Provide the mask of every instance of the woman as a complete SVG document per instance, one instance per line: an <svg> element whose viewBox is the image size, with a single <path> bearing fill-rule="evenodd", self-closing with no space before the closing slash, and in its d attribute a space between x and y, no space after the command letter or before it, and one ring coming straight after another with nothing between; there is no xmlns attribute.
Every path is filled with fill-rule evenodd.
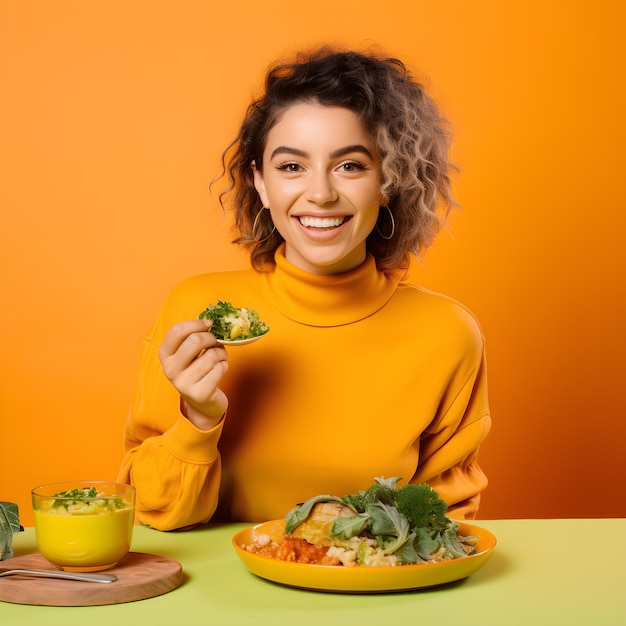
<svg viewBox="0 0 626 626"><path fill-rule="evenodd" d="M451 207L449 138L437 108L399 61L366 54L322 49L294 62L276 67L267 74L264 95L249 106L238 135L224 157L239 243L250 249L252 269L194 276L176 287L165 302L154 328L144 345L139 384L126 426L124 462L119 479L136 485L138 517L143 523L165 531L211 520L260 521L283 517L293 505L321 492L341 495L367 488L376 476L398 476L412 482L428 482L449 504L449 515L460 519L475 516L486 479L477 462L477 453L490 428L482 331L471 313L453 300L401 281L411 257L427 247ZM196 316L217 299L256 309L271 331L255 344L227 349L217 344L209 323Z"/></svg>

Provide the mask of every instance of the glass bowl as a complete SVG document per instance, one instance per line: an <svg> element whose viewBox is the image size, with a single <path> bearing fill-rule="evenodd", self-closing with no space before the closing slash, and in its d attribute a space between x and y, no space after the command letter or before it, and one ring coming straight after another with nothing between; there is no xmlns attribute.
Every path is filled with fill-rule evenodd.
<svg viewBox="0 0 626 626"><path fill-rule="evenodd" d="M31 493L37 545L42 555L52 563L67 571L97 571L112 568L129 552L132 539L135 508L135 488L126 484L101 481L69 481L44 485L34 488Z"/></svg>

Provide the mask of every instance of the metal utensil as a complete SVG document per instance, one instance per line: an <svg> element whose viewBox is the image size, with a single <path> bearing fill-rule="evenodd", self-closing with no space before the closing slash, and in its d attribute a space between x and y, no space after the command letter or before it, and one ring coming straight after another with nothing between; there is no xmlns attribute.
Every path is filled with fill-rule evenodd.
<svg viewBox="0 0 626 626"><path fill-rule="evenodd" d="M70 572L59 570L42 570L19 568L10 569L4 568L0 568L0 577L15 575L25 575L83 581L88 582L110 583L117 580L117 576L112 574L90 573Z"/></svg>
<svg viewBox="0 0 626 626"><path fill-rule="evenodd" d="M265 337L267 333L265 334L247 338L247 339L238 340L236 339L233 340L217 339L217 344L225 346L230 346L247 345L255 342Z"/></svg>

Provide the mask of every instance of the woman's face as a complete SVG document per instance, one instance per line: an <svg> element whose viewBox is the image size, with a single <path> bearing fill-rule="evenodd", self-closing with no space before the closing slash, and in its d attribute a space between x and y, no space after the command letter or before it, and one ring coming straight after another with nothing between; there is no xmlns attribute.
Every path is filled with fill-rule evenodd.
<svg viewBox="0 0 626 626"><path fill-rule="evenodd" d="M287 109L269 132L263 156L263 171L254 170L254 182L264 206L269 208L274 225L286 242L285 255L290 262L300 268L315 274L336 274L346 272L360 265L366 259L366 239L376 224L380 203L381 168L375 144L366 132L358 116L349 109L312 104L297 104Z"/></svg>

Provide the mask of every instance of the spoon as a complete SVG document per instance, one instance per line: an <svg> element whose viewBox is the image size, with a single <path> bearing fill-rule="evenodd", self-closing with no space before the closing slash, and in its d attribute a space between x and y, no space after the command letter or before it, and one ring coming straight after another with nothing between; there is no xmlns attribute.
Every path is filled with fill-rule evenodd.
<svg viewBox="0 0 626 626"><path fill-rule="evenodd" d="M257 341L258 340L263 338L267 333L263 333L265 334L240 340L229 340L217 339L217 343L224 346L229 346L246 345Z"/></svg>
<svg viewBox="0 0 626 626"><path fill-rule="evenodd" d="M87 573L71 572L56 570L43 570L16 568L14 569L0 568L0 577L20 574L43 577L58 578L90 582L109 583L117 580L117 576L110 574Z"/></svg>
<svg viewBox="0 0 626 626"><path fill-rule="evenodd" d="M269 333L269 329L261 335L259 335L238 340L239 339L226 339L216 338L218 345L228 346L245 345L253 343L265 337Z"/></svg>

